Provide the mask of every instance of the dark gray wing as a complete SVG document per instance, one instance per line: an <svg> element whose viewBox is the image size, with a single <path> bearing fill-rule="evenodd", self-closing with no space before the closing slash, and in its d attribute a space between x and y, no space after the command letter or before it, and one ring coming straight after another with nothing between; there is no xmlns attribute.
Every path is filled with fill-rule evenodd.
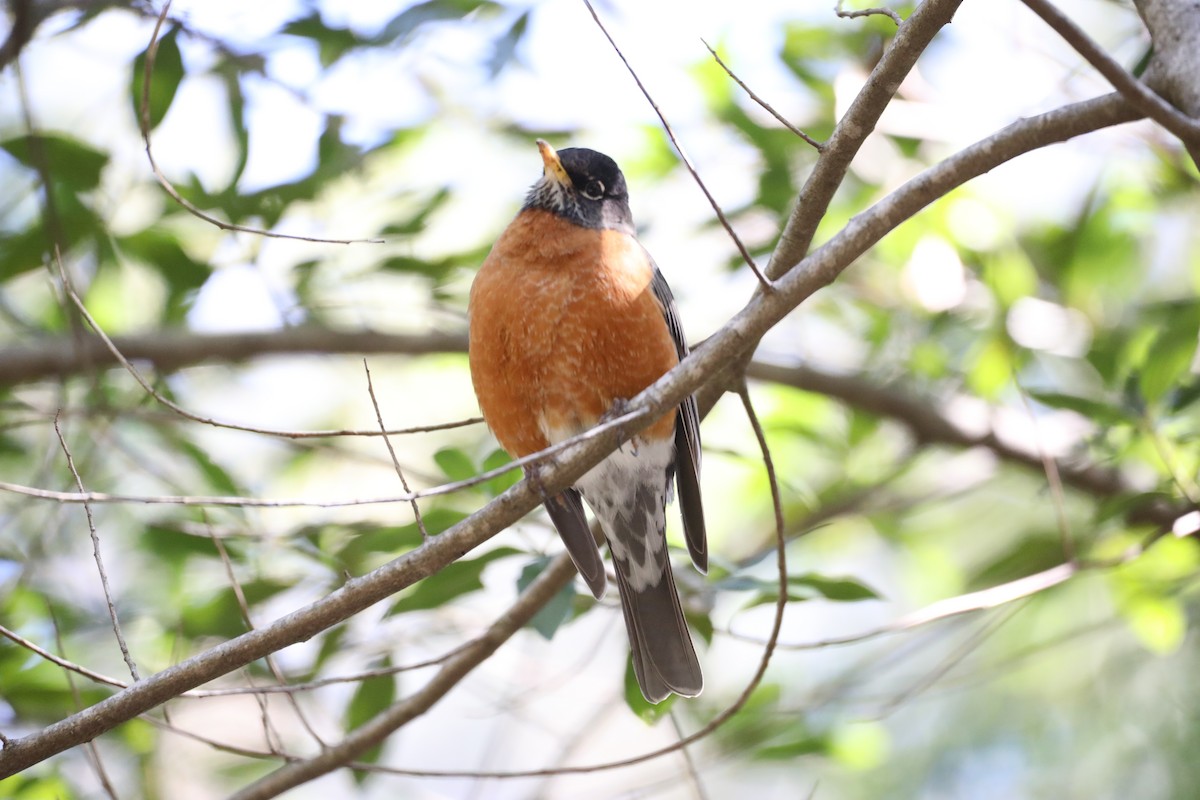
<svg viewBox="0 0 1200 800"><path fill-rule="evenodd" d="M679 406L675 433L676 455L676 481L686 540L693 564L706 574L708 561L706 533L699 478L701 456L700 423L695 397L690 394ZM681 361L688 355L689 351L672 292L651 256L646 253L653 270L652 291L663 307L665 320Z"/></svg>
<svg viewBox="0 0 1200 800"><path fill-rule="evenodd" d="M598 546L587 523L580 494L575 489L569 489L545 500L544 505L579 573L597 600L603 597L606 587L606 574Z"/></svg>

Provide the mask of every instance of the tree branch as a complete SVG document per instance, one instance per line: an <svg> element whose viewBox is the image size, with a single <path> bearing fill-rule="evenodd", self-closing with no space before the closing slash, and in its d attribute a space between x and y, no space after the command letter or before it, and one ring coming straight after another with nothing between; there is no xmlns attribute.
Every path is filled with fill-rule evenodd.
<svg viewBox="0 0 1200 800"><path fill-rule="evenodd" d="M1154 48L1151 62L1144 75L1144 82L1194 120L1200 120L1200 59L1200 8L1188 0L1135 0L1135 5L1150 33ZM1194 140L1185 144L1194 162L1200 168L1200 143Z"/></svg>
<svg viewBox="0 0 1200 800"><path fill-rule="evenodd" d="M1068 17L1047 0L1022 0L1026 5L1054 30L1108 80L1111 85L1121 93L1130 104L1174 134L1189 147L1200 147L1200 120L1193 120L1176 109L1126 70ZM1184 3L1176 3L1177 13L1171 14L1168 26L1172 28L1189 15ZM1197 72L1192 72L1187 78L1194 85ZM1191 16L1198 15L1192 2Z"/></svg>
<svg viewBox="0 0 1200 800"><path fill-rule="evenodd" d="M388 334L369 331L336 331L314 326L300 326L277 331L228 334L198 334L184 330L155 332L151 334L111 337L118 350L129 360L150 362L161 373L203 363L236 362L273 354L310 354L335 353L419 355L466 351L466 335L459 333ZM90 366L101 368L118 366L118 361L98 336L87 335L77 350L73 340L64 337L11 346L0 350L0 386L51 378L65 378L79 373Z"/></svg>
<svg viewBox="0 0 1200 800"><path fill-rule="evenodd" d="M394 704L349 734L338 744L325 748L316 756L284 765L233 795L234 800L264 800L343 766L385 739L398 728L426 712L477 666L489 657L521 628L574 577L575 569L568 555L563 552L524 591L517 602L492 624L485 633L446 661L436 675L416 693Z"/></svg>
<svg viewBox="0 0 1200 800"><path fill-rule="evenodd" d="M795 207L787 222L767 268L768 277L774 280L795 266L808 252L818 225L835 193L842 183L853 159L891 101L904 78L941 28L949 23L963 0L927 0L918 5L910 17L899 26L896 35L827 141L813 169L801 190Z"/></svg>
<svg viewBox="0 0 1200 800"><path fill-rule="evenodd" d="M761 336L818 289L827 284L895 226L956 187L1022 153L1101 128L1138 118L1137 112L1114 94L1018 121L917 176L870 209L855 217L846 227L779 280L770 294L757 293L732 319L675 368L630 401L630 408L646 410L635 419L566 449L560 457L547 462L539 475L545 491L555 491L571 483L639 429L674 407L731 361L751 349ZM540 502L542 494L522 481L464 520L413 551L361 577L350 580L337 591L266 626L213 647L34 734L7 742L0 752L0 777L5 777L96 736L186 691L286 646L305 640L438 570L524 516ZM930 0L917 11L939 3Z"/></svg>
<svg viewBox="0 0 1200 800"><path fill-rule="evenodd" d="M984 447L1000 459L1039 471L1044 470L1044 462L1036 448L1006 442L991 428L981 431L969 429L950 420L930 398L913 395L895 386L887 386L852 375L838 375L801 365L785 366L756 361L748 365L747 378L768 381L835 398L849 406L902 423L919 443L948 445L967 448ZM1055 460L1055 464L1064 484L1099 499L1110 498L1136 491L1123 477L1119 470L1105 468L1092 464ZM1169 527L1188 508L1159 500L1132 509L1129 516L1130 521Z"/></svg>

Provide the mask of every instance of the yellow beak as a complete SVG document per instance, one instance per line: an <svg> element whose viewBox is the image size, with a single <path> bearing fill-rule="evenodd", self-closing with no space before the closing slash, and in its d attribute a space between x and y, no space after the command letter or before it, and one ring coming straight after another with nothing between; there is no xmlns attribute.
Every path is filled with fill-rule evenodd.
<svg viewBox="0 0 1200 800"><path fill-rule="evenodd" d="M537 139L537 145L543 161L546 176L565 186L570 187L572 183L557 153L552 146L543 140Z"/></svg>

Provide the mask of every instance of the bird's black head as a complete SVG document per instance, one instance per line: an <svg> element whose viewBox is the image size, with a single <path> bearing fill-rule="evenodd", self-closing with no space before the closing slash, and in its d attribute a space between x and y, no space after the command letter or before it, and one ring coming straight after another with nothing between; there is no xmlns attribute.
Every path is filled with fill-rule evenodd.
<svg viewBox="0 0 1200 800"><path fill-rule="evenodd" d="M615 161L602 153L584 148L566 148L557 152L544 141L539 140L538 145L544 164L544 175L529 191L523 208L547 210L583 227L598 229L611 229L633 234L634 229L625 179Z"/></svg>

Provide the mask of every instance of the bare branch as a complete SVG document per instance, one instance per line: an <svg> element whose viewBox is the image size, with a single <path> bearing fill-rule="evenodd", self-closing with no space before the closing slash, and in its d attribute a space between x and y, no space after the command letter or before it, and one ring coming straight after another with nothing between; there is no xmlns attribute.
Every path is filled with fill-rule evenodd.
<svg viewBox="0 0 1200 800"><path fill-rule="evenodd" d="M100 539L95 526L91 508L88 502L83 503L93 549L93 557L96 564L112 628L124 660L134 681L140 680L136 665L130 653L122 631L111 590L101 551ZM60 445L66 458L67 465L81 494L86 494L83 482L75 466L71 452L59 425L58 416L54 421L54 429Z"/></svg>
<svg viewBox="0 0 1200 800"><path fill-rule="evenodd" d="M363 364L367 379L369 394L383 439L397 475L405 492L412 494L388 435L376 396L367 360L363 358ZM414 496L410 503L417 525L423 539L427 540L429 535L417 500Z"/></svg>
<svg viewBox="0 0 1200 800"><path fill-rule="evenodd" d="M1137 113L1118 96L1111 95L1020 120L918 176L860 215L777 282L775 292L756 294L743 310L663 377L629 402L636 411L599 435L569 447L560 458L545 463L539 477L548 492L571 484L623 441L673 407L741 355L809 295L829 282L895 226L954 188L1020 154L1097 129L1137 118ZM529 512L540 502L541 494L522 481L473 514L413 551L361 577L350 580L339 590L266 626L204 651L72 716L31 735L11 741L0 754L0 777L4 777L96 736L177 695L283 647L311 637L439 569ZM937 0L927 0L901 29L909 29L924 8L942 7Z"/></svg>
<svg viewBox="0 0 1200 800"><path fill-rule="evenodd" d="M889 8L883 7L875 7L857 10L850 10L848 11L844 9L844 0L838 0L835 9L836 15L840 18L849 19L865 17L875 15L887 16L898 26L903 25L903 19L897 12Z"/></svg>
<svg viewBox="0 0 1200 800"><path fill-rule="evenodd" d="M119 688L126 688L128 684L111 677L101 674L56 655L0 624L0 636L7 638L17 645L62 668L88 678L94 682Z"/></svg>
<svg viewBox="0 0 1200 800"><path fill-rule="evenodd" d="M703 43L717 63L726 73L734 81L750 96L752 100L769 113L779 122L796 135L819 152L824 149L824 145L813 138L795 126L778 112L768 103L747 86L730 68L721 58L712 46L702 39Z"/></svg>
<svg viewBox="0 0 1200 800"><path fill-rule="evenodd" d="M786 385L835 398L852 407L894 420L906 426L918 442L925 444L945 444L960 447L984 447L1003 460L1036 470L1045 469L1044 458L1036 447L1028 448L1005 441L992 429L977 430L964 427L948 419L937 399L911 394L894 386L882 385L855 375L838 375L803 365L787 366L754 360L747 369L747 377ZM1127 483L1119 471L1087 463L1064 461L1054 461L1056 471L1066 485L1097 498L1109 498L1136 491L1135 487ZM1130 509L1130 520L1169 527L1188 507L1154 500Z"/></svg>
<svg viewBox="0 0 1200 800"><path fill-rule="evenodd" d="M460 333L395 334L370 331L341 331L314 326L300 326L273 331L226 334L202 334L181 330L164 330L145 335L111 337L112 348L100 336L84 338L84 352L74 352L72 342L64 338L9 345L0 350L0 387L41 379L66 377L81 372L88 363L103 367L121 366L114 349L131 362L150 362L159 372L168 372L203 363L238 362L267 355L337 353L415 355L466 352L467 337ZM336 431L322 435L379 435L377 428L363 431ZM421 429L441 430L455 423Z"/></svg>
<svg viewBox="0 0 1200 800"><path fill-rule="evenodd" d="M1130 105L1158 123L1192 147L1200 147L1200 120L1192 119L1175 108L1127 71L1081 29L1048 0L1022 0L1025 4L1102 74L1114 88L1118 90Z"/></svg>
<svg viewBox="0 0 1200 800"><path fill-rule="evenodd" d="M1200 119L1200 81L1195 80L1200 71L1200 18L1193 5L1189 7L1189 0L1135 0L1135 4L1150 33L1153 44L1152 59L1143 77L1144 82L1173 103L1183 112L1194 119ZM1193 143L1186 146L1194 161L1200 166L1200 144Z"/></svg>
<svg viewBox="0 0 1200 800"><path fill-rule="evenodd" d="M797 204L790 216L768 265L767 275L776 280L807 255L817 228L838 188L842 183L851 162L867 137L874 129L883 111L891 101L902 81L937 33L951 20L963 0L928 0L919 4L903 24L841 120L837 124L800 193Z"/></svg>
<svg viewBox="0 0 1200 800"><path fill-rule="evenodd" d="M485 633L445 662L435 677L413 695L391 706L351 733L339 743L329 747L313 758L289 763L232 796L238 800L258 800L278 796L281 792L346 765L359 755L381 742L395 730L426 712L473 669L485 660L522 627L574 577L576 570L568 555L559 555L526 589L515 604L491 625Z"/></svg>
<svg viewBox="0 0 1200 800"><path fill-rule="evenodd" d="M749 251L735 231L720 206L707 187L687 155L666 118L603 23L589 0L583 0L592 17L612 47L659 118L666 133L679 154L681 160L709 202L715 214L747 264L756 276L763 291L769 292L773 289L771 283L759 268Z"/></svg>

